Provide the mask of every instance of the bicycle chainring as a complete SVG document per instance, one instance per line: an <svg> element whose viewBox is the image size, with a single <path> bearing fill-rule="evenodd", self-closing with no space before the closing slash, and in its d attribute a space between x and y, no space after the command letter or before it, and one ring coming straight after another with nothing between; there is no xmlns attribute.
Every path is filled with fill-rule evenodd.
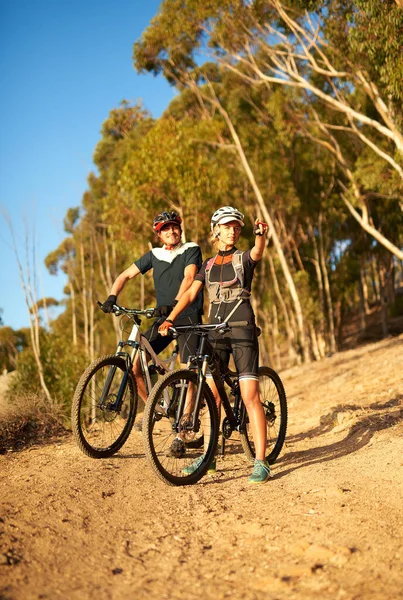
<svg viewBox="0 0 403 600"><path fill-rule="evenodd" d="M227 417L225 417L222 424L222 432L223 436L225 439L229 439L231 437L233 430L229 421Z"/></svg>

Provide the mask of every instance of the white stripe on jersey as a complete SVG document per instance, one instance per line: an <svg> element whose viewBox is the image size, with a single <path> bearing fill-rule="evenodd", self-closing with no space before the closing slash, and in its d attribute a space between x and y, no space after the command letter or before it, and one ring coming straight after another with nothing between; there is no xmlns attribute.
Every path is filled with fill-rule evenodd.
<svg viewBox="0 0 403 600"><path fill-rule="evenodd" d="M156 258L161 261L165 262L172 263L175 258L179 255L182 254L189 248L199 246L193 242L186 242L188 243L178 245L174 250L168 250L164 247L153 248L151 251Z"/></svg>

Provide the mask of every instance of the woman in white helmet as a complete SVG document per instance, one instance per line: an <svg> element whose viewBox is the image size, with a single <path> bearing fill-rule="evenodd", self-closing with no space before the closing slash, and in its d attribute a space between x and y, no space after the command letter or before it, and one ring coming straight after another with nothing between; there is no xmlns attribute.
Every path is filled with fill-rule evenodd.
<svg viewBox="0 0 403 600"><path fill-rule="evenodd" d="M255 444L256 458L253 472L249 479L249 483L264 483L271 477L270 468L265 459L266 441L266 421L259 395L259 385L258 374L259 354L254 313L250 302L251 288L254 270L265 249L268 225L257 219L255 223L255 242L253 247L244 253L235 248L244 224L244 215L234 207L226 206L217 210L213 215L211 221L211 229L214 242L218 247L216 255L205 261L195 278L194 282L181 298L167 319L159 328L160 335L166 335L173 322L178 316L197 296L204 285L208 293L210 301L209 323L217 323L227 321L248 321L248 326L241 328L233 328L231 332L219 337L216 341L215 348L228 365L231 351L237 369L242 397L246 406ZM188 474L197 469L202 458L185 468ZM219 406L220 399L214 383L210 378L210 384ZM215 472L215 460L209 469L209 473Z"/></svg>

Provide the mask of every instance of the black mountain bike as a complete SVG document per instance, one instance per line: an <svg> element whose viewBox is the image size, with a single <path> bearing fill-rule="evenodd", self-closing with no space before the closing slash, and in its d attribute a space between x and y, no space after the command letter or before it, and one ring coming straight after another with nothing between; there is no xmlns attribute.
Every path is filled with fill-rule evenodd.
<svg viewBox="0 0 403 600"><path fill-rule="evenodd" d="M176 370L163 376L154 387L147 401L143 418L143 433L146 455L157 475L165 482L171 485L185 485L194 484L204 476L216 455L219 433L219 417L214 397L206 380L206 375L208 368L218 389L225 415L222 425L222 454L226 443L234 431L239 432L242 447L248 459L254 461L255 450L246 409L241 396L238 376L225 365L215 351L207 336L212 332L224 333L235 327L246 326L247 322L226 323L171 327L169 331L173 337L186 333L197 333L200 337L197 354L190 358L187 369ZM264 366L259 368L259 389L267 424L267 443L266 458L271 465L275 462L284 444L287 425L287 408L286 395L280 377L273 369ZM182 438L188 449L181 458L172 457L169 450L174 437ZM191 447L192 441L204 438L203 448L198 444ZM197 460L199 465L195 472L188 468ZM226 385L231 398L227 396Z"/></svg>
<svg viewBox="0 0 403 600"><path fill-rule="evenodd" d="M77 385L72 404L71 418L73 434L77 444L84 454L93 458L104 458L112 456L123 446L131 432L136 416L138 400L137 384L132 369L135 357L139 352L141 368L147 392L149 394L159 375L173 371L178 353L177 344L172 355L166 360L161 360L155 353L149 343L140 330L141 321L140 316L153 319L155 308L148 308L143 310L126 308L115 304L112 311L117 316L126 316L133 322L127 341L120 340L115 353L98 358L89 365L82 375ZM148 364L148 354L151 358L151 364ZM169 399L166 395L166 404Z"/></svg>

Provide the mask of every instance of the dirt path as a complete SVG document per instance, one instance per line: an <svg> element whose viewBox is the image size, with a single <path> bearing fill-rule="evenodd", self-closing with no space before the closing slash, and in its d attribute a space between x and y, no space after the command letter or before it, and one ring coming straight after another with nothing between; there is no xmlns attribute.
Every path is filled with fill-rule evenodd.
<svg viewBox="0 0 403 600"><path fill-rule="evenodd" d="M220 472L190 488L167 487L153 475L143 456L141 434L135 431L121 453L112 459L97 461L84 457L69 438L50 445L0 457L0 495L2 506L0 521L0 600L63 599L119 600L124 599L303 599L403 599L403 369L403 336L337 355L320 363L285 371L282 375L289 399L290 422L287 446L274 468L275 478L263 486L248 486L247 479L250 469L235 438L231 453L218 463Z"/></svg>

